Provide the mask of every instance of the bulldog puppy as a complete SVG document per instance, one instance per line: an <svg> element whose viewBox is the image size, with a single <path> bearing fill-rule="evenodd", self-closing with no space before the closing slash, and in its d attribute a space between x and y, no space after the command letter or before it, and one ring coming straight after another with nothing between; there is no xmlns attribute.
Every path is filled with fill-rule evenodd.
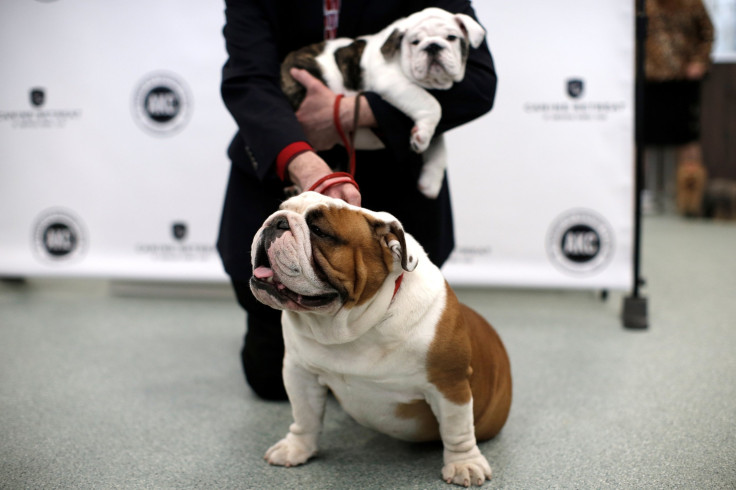
<svg viewBox="0 0 736 490"><path fill-rule="evenodd" d="M282 322L286 349L282 376L292 407L294 421L285 437L266 452L265 459L273 465L294 466L304 463L317 452L327 392L329 388L344 409L359 423L399 439L411 441L443 440L444 450L443 480L460 485L481 484L492 475L489 464L475 442L492 438L501 430L508 416L513 392L508 355L497 333L480 315L461 303L416 240L403 230L401 223L390 214L367 210L309 191L284 202L279 211L270 216L255 237L252 248L253 276L249 284L258 301L283 311Z"/></svg>
<svg viewBox="0 0 736 490"><path fill-rule="evenodd" d="M438 102L426 89L449 89L454 83L463 80L470 47L477 48L485 38L485 31L472 17L462 14L454 14L438 8L427 8L405 18L399 19L375 35L362 36L356 39L340 38L308 46L287 55L281 67L281 82L283 90L296 110L304 99L306 91L288 72L293 67L304 69L320 80L335 93L352 96L361 91L373 91L412 119L415 124L410 137L411 148L418 153L426 152L418 187L427 197L436 198L440 191L446 167L446 153L442 136L431 140L441 116L441 108ZM355 147L359 149L383 149L383 144L373 132L365 127L355 132Z"/></svg>

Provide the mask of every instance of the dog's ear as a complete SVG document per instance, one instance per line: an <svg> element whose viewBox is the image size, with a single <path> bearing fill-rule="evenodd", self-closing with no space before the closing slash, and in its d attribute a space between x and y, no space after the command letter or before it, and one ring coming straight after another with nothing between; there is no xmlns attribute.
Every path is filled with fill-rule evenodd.
<svg viewBox="0 0 736 490"><path fill-rule="evenodd" d="M404 35L403 31L401 31L396 27L391 33L384 43L381 47L381 52L386 60L389 61L392 59L399 50Z"/></svg>
<svg viewBox="0 0 736 490"><path fill-rule="evenodd" d="M388 232L383 238L385 244L390 249L391 253L395 260L400 262L403 270L410 272L414 270L418 264L418 257L412 256L407 248L404 231L402 225L397 221L388 222Z"/></svg>
<svg viewBox="0 0 736 490"><path fill-rule="evenodd" d="M465 34L470 44L473 48L477 48L482 42L486 33L483 27L471 17L465 14L455 14L455 20Z"/></svg>
<svg viewBox="0 0 736 490"><path fill-rule="evenodd" d="M368 212L366 218L374 230L375 237L380 243L383 249L390 254L390 259L387 255L385 260L400 264L403 270L410 272L414 270L417 266L419 257L410 253L407 247L405 232L402 225L393 215L383 212ZM392 264L387 263L388 267Z"/></svg>

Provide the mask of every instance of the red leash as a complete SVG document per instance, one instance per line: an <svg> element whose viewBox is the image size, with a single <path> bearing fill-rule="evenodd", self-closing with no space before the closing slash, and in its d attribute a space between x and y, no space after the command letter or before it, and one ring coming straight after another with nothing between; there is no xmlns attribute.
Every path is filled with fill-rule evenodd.
<svg viewBox="0 0 736 490"><path fill-rule="evenodd" d="M351 184L356 187L356 189L360 190L357 183L354 179L352 175L344 172L335 172L325 176L314 183L307 191L313 191L324 194L326 190L336 185L347 183Z"/></svg>
<svg viewBox="0 0 736 490"><path fill-rule="evenodd" d="M325 176L313 184L308 190L323 193L328 189L338 184L348 183L356 187L360 191L358 184L354 179L356 164L355 151L353 138L355 132L351 133L351 138L347 137L341 124L339 111L340 107L340 102L344 96L343 94L337 94L333 107L333 121L337 131L348 153L349 159L349 173L343 172L335 172ZM353 127L357 129L360 93L356 95L354 118L355 123ZM392 300L396 296L404 278L403 272L396 280Z"/></svg>
<svg viewBox="0 0 736 490"><path fill-rule="evenodd" d="M341 124L339 111L340 109L340 103L344 95L339 93L336 97L333 107L333 121L335 126L349 157L349 173L354 176L355 172L356 159L355 158L355 149L353 143L354 130L351 134L351 138L347 137L343 129ZM357 119L357 109L359 102L359 94L356 97L356 121Z"/></svg>
<svg viewBox="0 0 736 490"><path fill-rule="evenodd" d="M333 121L337 131L348 153L349 159L349 173L345 172L335 172L320 179L306 190L323 193L328 189L338 184L348 183L356 187L360 191L358 184L354 179L356 167L356 163L355 150L353 142L354 132L348 138L341 124L339 111L340 107L340 102L344 96L343 94L338 94L334 102L333 109ZM357 128L359 101L360 93L356 96L355 119L355 125Z"/></svg>

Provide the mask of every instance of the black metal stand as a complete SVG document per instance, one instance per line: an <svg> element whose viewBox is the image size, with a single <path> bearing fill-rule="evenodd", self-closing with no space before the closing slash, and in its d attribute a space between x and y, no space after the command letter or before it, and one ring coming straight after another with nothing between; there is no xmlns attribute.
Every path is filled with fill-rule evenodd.
<svg viewBox="0 0 736 490"><path fill-rule="evenodd" d="M635 215L633 265L633 287L632 294L624 298L622 318L624 327L635 329L648 329L648 307L647 298L640 296L640 287L645 284L640 272L641 256L641 221L642 215L641 202L644 179L643 117L644 93L644 63L647 20L645 5L645 0L636 0L636 33L635 102L635 142L636 148L635 167Z"/></svg>

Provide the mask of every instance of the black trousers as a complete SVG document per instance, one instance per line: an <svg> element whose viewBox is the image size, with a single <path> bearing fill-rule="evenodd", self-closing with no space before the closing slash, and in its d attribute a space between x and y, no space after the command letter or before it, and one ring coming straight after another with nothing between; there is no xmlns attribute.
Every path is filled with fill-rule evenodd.
<svg viewBox="0 0 736 490"><path fill-rule="evenodd" d="M699 140L701 127L700 120L701 108L701 82L697 80L673 80L658 82L646 82L644 89L644 104L643 135L645 143L651 145L680 145Z"/></svg>
<svg viewBox="0 0 736 490"><path fill-rule="evenodd" d="M284 346L281 325L281 312L263 304L256 300L251 291L248 282L232 280L232 284L239 304L246 312L246 332L244 344L241 353L241 360L245 376L248 383L259 397L269 400L286 400L287 398L282 379L282 366L284 354Z"/></svg>

